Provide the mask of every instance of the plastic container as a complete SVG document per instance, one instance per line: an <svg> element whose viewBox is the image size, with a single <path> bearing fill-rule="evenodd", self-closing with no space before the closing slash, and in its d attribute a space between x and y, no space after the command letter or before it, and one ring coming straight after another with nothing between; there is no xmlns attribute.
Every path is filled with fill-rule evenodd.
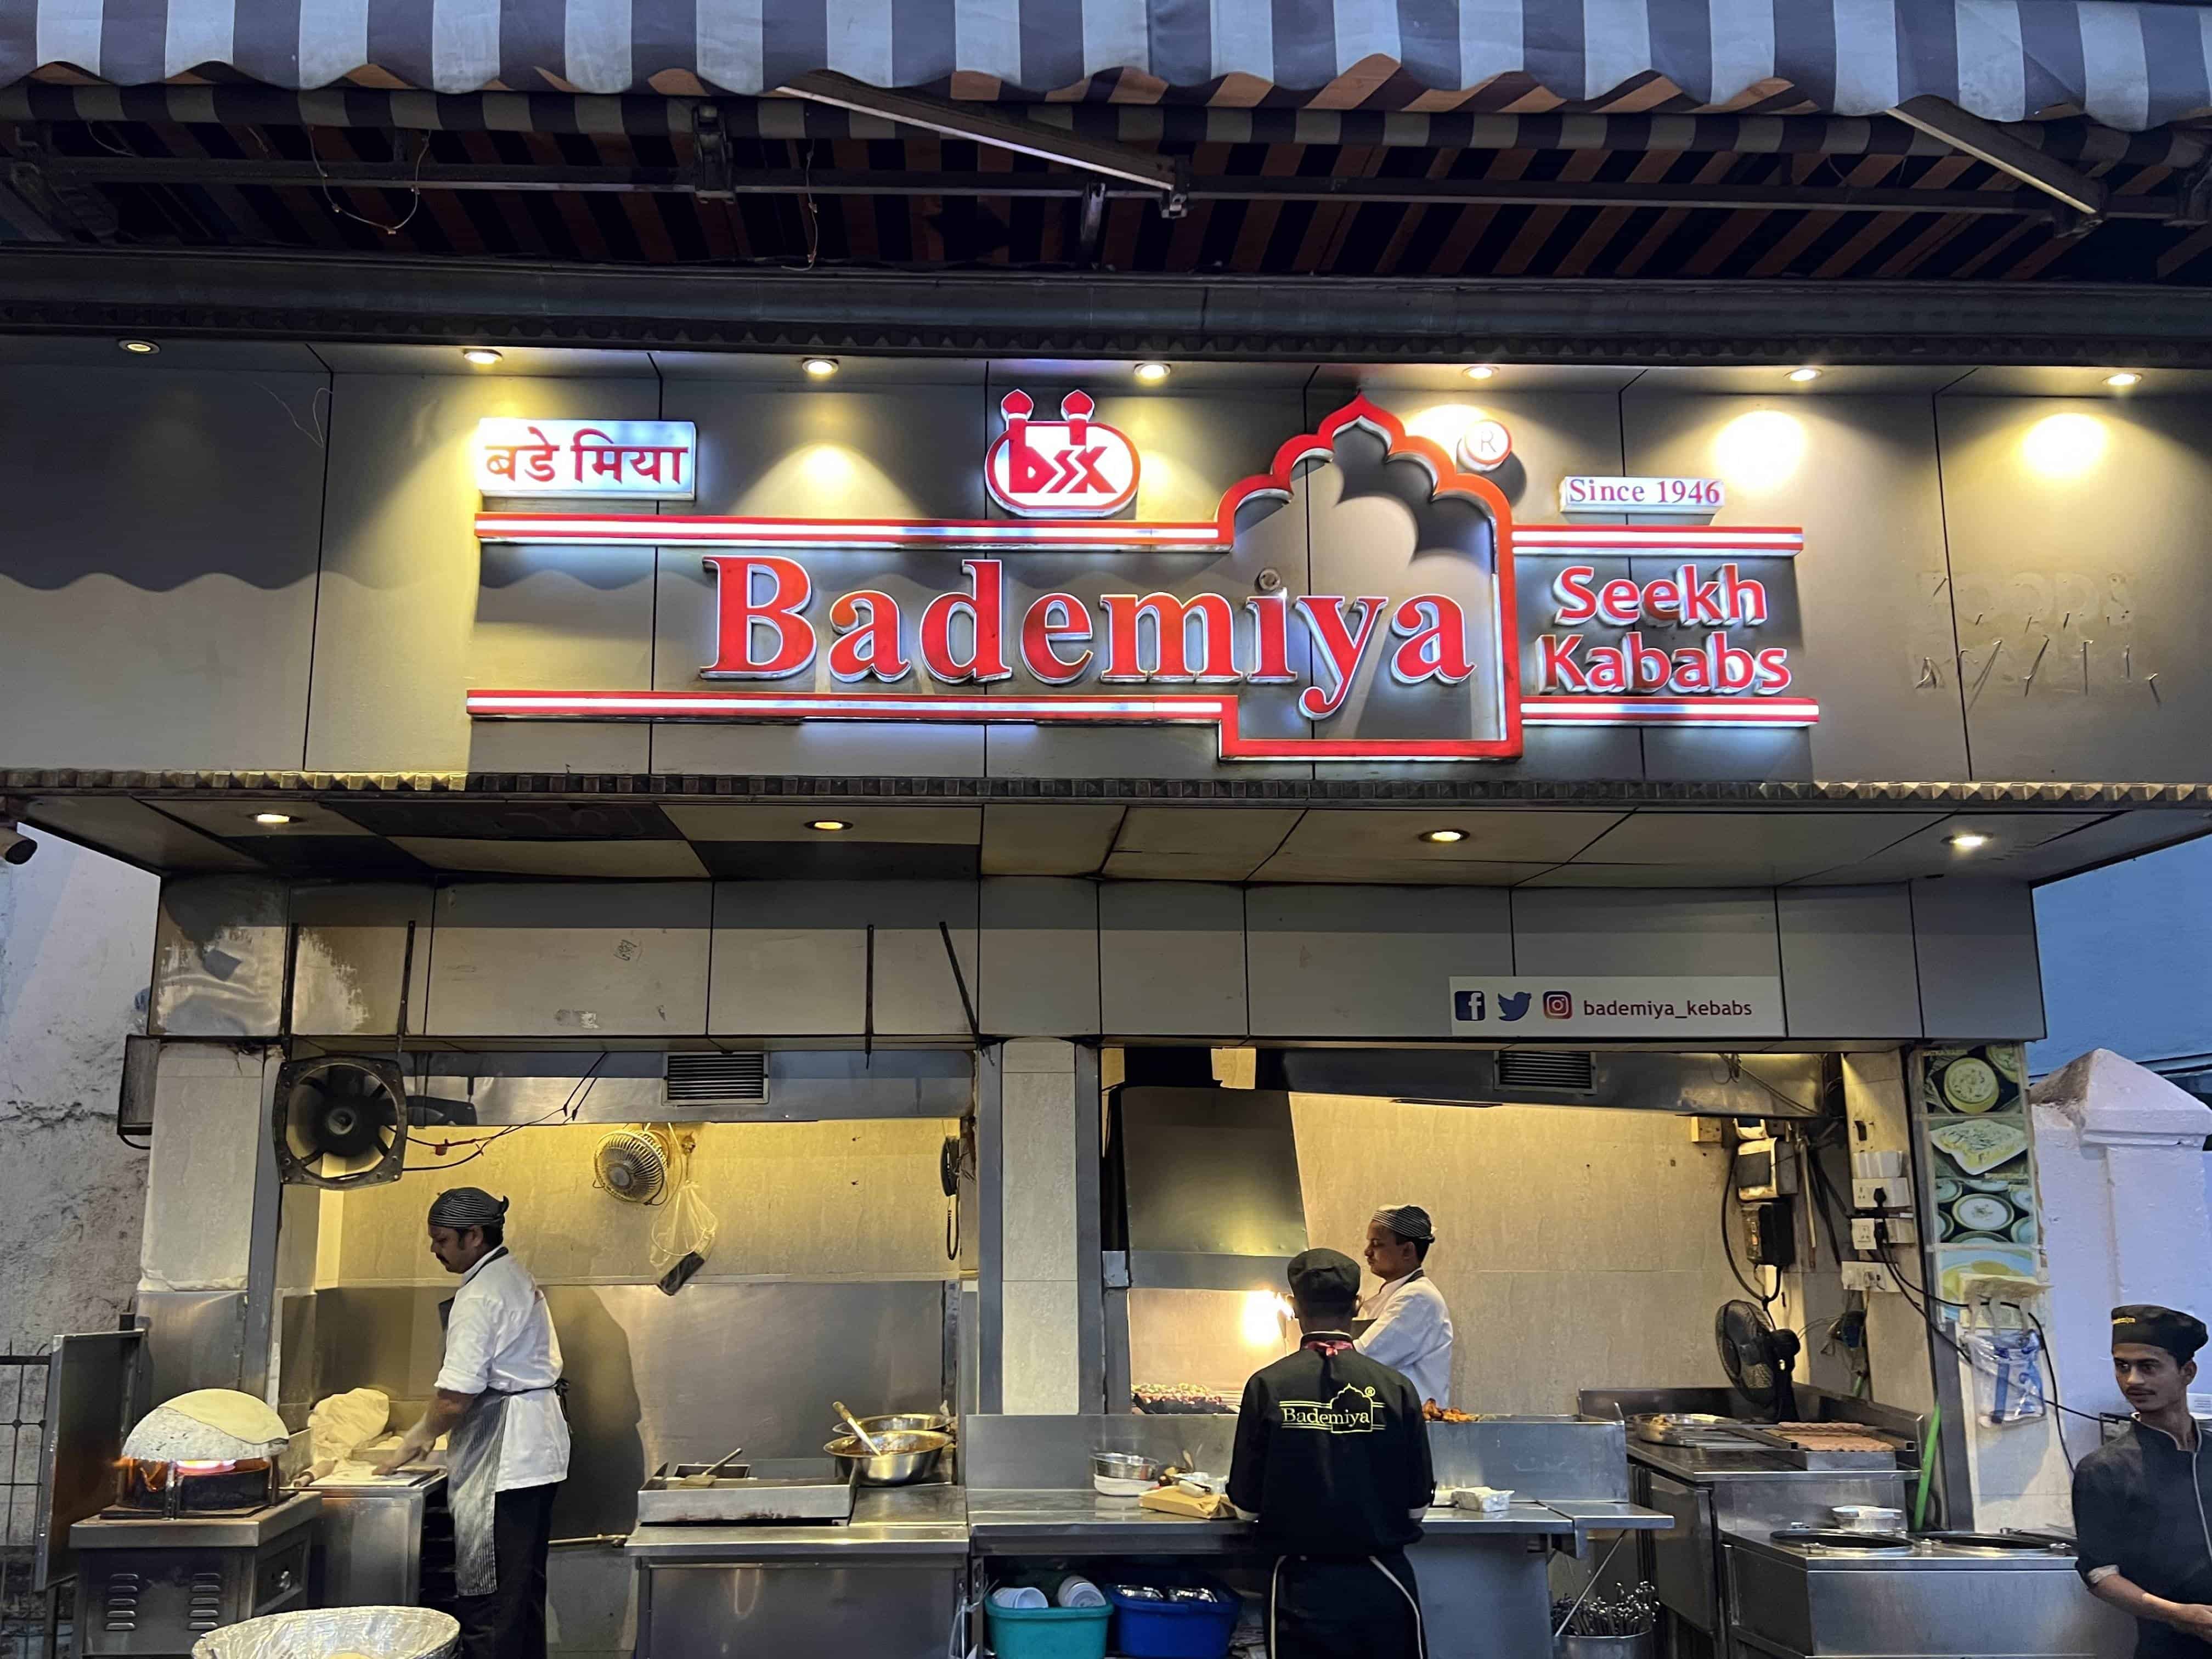
<svg viewBox="0 0 2212 1659"><path fill-rule="evenodd" d="M986 1601L985 1607L990 1644L1000 1659L1103 1659L1113 1608L1005 1608Z"/></svg>
<svg viewBox="0 0 2212 1659"><path fill-rule="evenodd" d="M1105 1590L1115 1611L1114 1647L1116 1653L1130 1659L1221 1659L1226 1653L1243 1609L1237 1595L1217 1582L1200 1576L1170 1580L1161 1588L1200 1586L1214 1591L1219 1599L1211 1602L1183 1601L1158 1602L1125 1596L1111 1586Z"/></svg>

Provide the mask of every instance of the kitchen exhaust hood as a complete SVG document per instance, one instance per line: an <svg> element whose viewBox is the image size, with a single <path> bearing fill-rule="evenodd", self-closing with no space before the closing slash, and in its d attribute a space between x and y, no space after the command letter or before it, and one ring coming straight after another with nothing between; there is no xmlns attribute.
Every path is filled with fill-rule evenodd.
<svg viewBox="0 0 2212 1659"><path fill-rule="evenodd" d="M1126 1255L1126 1285L1137 1287L1228 1291L1282 1290L1288 1261L1308 1246L1308 1238L1288 1091L1124 1085L1109 1095L1108 1144L1103 1163L1102 1243L1109 1254Z"/></svg>

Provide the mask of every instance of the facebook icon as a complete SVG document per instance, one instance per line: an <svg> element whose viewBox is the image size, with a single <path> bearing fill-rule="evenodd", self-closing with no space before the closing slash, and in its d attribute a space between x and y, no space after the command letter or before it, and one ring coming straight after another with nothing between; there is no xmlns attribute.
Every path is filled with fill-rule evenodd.
<svg viewBox="0 0 2212 1659"><path fill-rule="evenodd" d="M1486 995L1484 990L1454 990L1454 1018L1456 1022L1464 1023L1481 1022L1486 1018Z"/></svg>

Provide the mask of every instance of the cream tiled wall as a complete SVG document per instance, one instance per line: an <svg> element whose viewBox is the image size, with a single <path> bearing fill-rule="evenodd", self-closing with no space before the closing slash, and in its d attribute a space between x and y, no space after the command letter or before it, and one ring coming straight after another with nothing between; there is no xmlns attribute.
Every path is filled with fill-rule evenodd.
<svg viewBox="0 0 2212 1659"><path fill-rule="evenodd" d="M1724 1152L1692 1143L1687 1118L1621 1110L1417 1106L1376 1099L1300 1095L1291 1100L1310 1240L1358 1256L1370 1214L1383 1203L1417 1202L1430 1210L1439 1237L1427 1268L1451 1307L1455 1329L1454 1404L1490 1413L1571 1413L1578 1389L1601 1386L1687 1386L1723 1382L1711 1335L1715 1309L1741 1292L1729 1272L1718 1239ZM1232 1389L1275 1351L1243 1333L1240 1295L1178 1291L1131 1297L1133 1379ZM1803 1286L1793 1283L1791 1303L1776 1304L1778 1319L1801 1325Z"/></svg>
<svg viewBox="0 0 2212 1659"><path fill-rule="evenodd" d="M1002 1058L1002 1141L1001 1314L1002 1410L1008 1413L1069 1414L1079 1409L1080 1381L1075 1177L1078 1120L1074 1048L1063 1041L1024 1040L1006 1043Z"/></svg>

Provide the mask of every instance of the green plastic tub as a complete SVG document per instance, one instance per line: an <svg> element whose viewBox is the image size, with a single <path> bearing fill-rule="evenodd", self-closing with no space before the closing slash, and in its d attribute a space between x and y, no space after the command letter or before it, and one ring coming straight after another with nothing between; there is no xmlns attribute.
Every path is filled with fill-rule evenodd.
<svg viewBox="0 0 2212 1659"><path fill-rule="evenodd" d="M986 1601L986 1612L990 1643L999 1659L1103 1659L1112 1607L1091 1608L1006 1608Z"/></svg>

